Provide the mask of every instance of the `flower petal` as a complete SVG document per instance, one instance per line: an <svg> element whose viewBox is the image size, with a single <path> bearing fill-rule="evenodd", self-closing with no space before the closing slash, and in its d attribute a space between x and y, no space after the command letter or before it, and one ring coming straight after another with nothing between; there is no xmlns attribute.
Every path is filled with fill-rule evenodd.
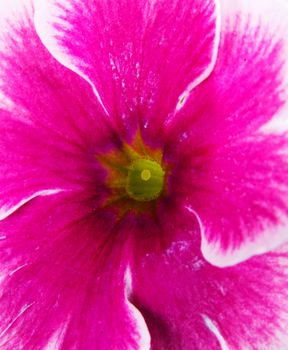
<svg viewBox="0 0 288 350"><path fill-rule="evenodd" d="M196 350L200 349L223 350L268 350L285 348L280 336L287 335L288 310L287 295L287 274L288 252L274 252L252 258L245 262L232 267L218 268L208 263L203 257L200 250L200 232L193 223L195 219L191 213L179 212L174 214L169 222L166 218L160 221L160 226L163 233L174 231L174 238L164 250L154 251L136 241L134 262L131 266L132 278L133 301L144 317L151 335L151 350Z"/></svg>
<svg viewBox="0 0 288 350"><path fill-rule="evenodd" d="M0 242L1 249L0 258L1 265L0 302L1 307L0 320L0 343L3 350L11 350L23 348L32 349L42 349L47 345L54 334L58 334L58 345L60 350L115 349L149 349L149 340L145 343L142 336L150 337L140 313L128 300L128 288L126 280L128 240L124 241L120 233L114 232L110 214L97 215L90 202L74 194L59 194L54 196L38 198L27 204L0 224L1 234L5 235Z"/></svg>
<svg viewBox="0 0 288 350"><path fill-rule="evenodd" d="M288 10L278 2L269 2L271 11L267 11L268 2L256 1L249 7L250 1L232 2L222 0L222 30L218 57L214 71L207 80L193 90L186 104L169 127L166 152L176 164L171 189L189 203L190 209L196 212L202 224L203 232L202 250L205 256L210 262L220 266L227 266L244 260L255 254L263 253L288 240L288 190L287 135L278 129L277 134L268 132L267 124L281 116L288 109L286 104L288 76L287 64ZM278 22L274 22L276 11Z"/></svg>
<svg viewBox="0 0 288 350"><path fill-rule="evenodd" d="M96 94L103 105L104 110L116 119L121 120L127 130L135 130L135 123L145 123L145 118L158 125L176 106L180 95L185 91L189 91L209 75L214 65L217 53L219 30L216 0L173 0L169 4L164 0L151 1L151 0L124 1L92 0L87 1L79 0L36 0L35 20L37 31L43 42L52 54L63 64L84 77L94 86Z"/></svg>
<svg viewBox="0 0 288 350"><path fill-rule="evenodd" d="M94 157L97 148L109 147L113 133L107 125L102 112L89 85L77 75L64 67L54 59L42 44L33 27L31 9L20 11L19 17L13 17L13 22L7 23L0 33L2 45L0 51L0 122L0 220L9 215L23 204L36 196L52 194L61 190L71 190L75 188L84 187L94 179L96 184L99 176Z"/></svg>

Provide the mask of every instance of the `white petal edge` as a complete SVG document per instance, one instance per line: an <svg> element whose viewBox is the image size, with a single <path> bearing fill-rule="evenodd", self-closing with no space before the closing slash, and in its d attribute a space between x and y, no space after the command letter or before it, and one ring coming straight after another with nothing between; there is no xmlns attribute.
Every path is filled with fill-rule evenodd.
<svg viewBox="0 0 288 350"><path fill-rule="evenodd" d="M209 242L206 237L204 226L201 219L194 209L189 206L185 206L189 213L190 213L196 217L200 227L201 235L201 251L206 261L215 266L222 268L233 266L244 261L245 261L254 256L261 255L282 246L282 245L288 241L288 218L286 218L282 225L274 228L268 228L265 232L260 234L254 241L250 240L244 241L242 245L238 248L227 250L223 250L219 241L213 242ZM271 241L271 237L275 237L279 237Z"/></svg>
<svg viewBox="0 0 288 350"><path fill-rule="evenodd" d="M210 76L215 66L217 59L219 47L220 40L221 26L221 9L220 0L215 0L216 12L216 30L213 49L211 62L210 63L207 67L206 69L198 78L188 85L184 92L179 96L177 105L176 106L174 113L175 114L184 107L185 104L188 99L190 94L192 90Z"/></svg>
<svg viewBox="0 0 288 350"><path fill-rule="evenodd" d="M31 8L32 0L8 0L10 1L4 0L0 0L0 16L1 30L5 30L2 26L7 20L8 19L14 18L15 20L15 16L21 15L21 12L23 15L23 9Z"/></svg>
<svg viewBox="0 0 288 350"><path fill-rule="evenodd" d="M11 26L10 22L14 24L22 19L25 12L29 12L32 8L31 1L33 0L0 0L0 50L4 52L7 50L6 43L6 37L7 33L11 30ZM0 90L0 106L5 109L9 108L12 105L11 102Z"/></svg>
<svg viewBox="0 0 288 350"><path fill-rule="evenodd" d="M52 12L54 11L47 11L47 6L57 2L57 0L33 0L34 4L34 20L36 31L39 37L43 44L51 54L60 63L64 66L72 71L88 82L92 89L96 97L106 116L110 116L95 86L92 82L87 75L84 74L81 70L77 68L77 64L74 65L72 58L58 45L53 31L53 27L52 23L59 23L59 25L63 25L62 21L57 21L57 15ZM71 1L63 0L62 2L69 8Z"/></svg>
<svg viewBox="0 0 288 350"><path fill-rule="evenodd" d="M221 347L221 350L230 350L224 338L219 330L215 324L210 318L205 315L202 315L203 320L208 329L214 334L218 341Z"/></svg>
<svg viewBox="0 0 288 350"><path fill-rule="evenodd" d="M137 350L150 350L150 343L151 341L149 332L146 324L143 317L139 311L129 300L129 296L132 290L132 286L131 273L129 267L128 267L125 274L124 278L125 284L125 301L127 305L129 310L133 316L134 321L135 320L140 337L139 342L139 346ZM50 339L44 350L57 350L61 349L62 341L65 335L66 328L69 321L68 321L54 333ZM130 348L126 350L136 350L135 348Z"/></svg>
<svg viewBox="0 0 288 350"><path fill-rule="evenodd" d="M16 204L12 206L7 205L0 207L0 221L5 219L9 216L15 212L21 207L30 201L37 197L42 196L48 196L56 194L65 191L62 189L46 189L48 190L43 190L35 192L31 196L27 197L20 201Z"/></svg>
<svg viewBox="0 0 288 350"><path fill-rule="evenodd" d="M137 350L150 350L151 346L151 337L146 323L141 313L129 300L129 298L131 294L133 286L132 285L132 280L131 271L129 267L126 269L125 278L125 294L127 305L135 320L140 337L139 342L139 346ZM130 350L134 350L136 349L132 349Z"/></svg>
<svg viewBox="0 0 288 350"><path fill-rule="evenodd" d="M262 20L263 24L271 26L271 33L276 34L278 38L282 37L285 43L285 49L283 53L283 58L286 59L287 63L284 68L283 75L283 83L286 88L285 96L282 96L284 100L288 101L288 0L232 0L220 0L221 4L222 16L223 21L235 17L235 13L240 11L244 14L251 15L252 25L256 25L259 24L259 20ZM288 130L288 102L277 115L259 130L265 134L276 133L278 134Z"/></svg>

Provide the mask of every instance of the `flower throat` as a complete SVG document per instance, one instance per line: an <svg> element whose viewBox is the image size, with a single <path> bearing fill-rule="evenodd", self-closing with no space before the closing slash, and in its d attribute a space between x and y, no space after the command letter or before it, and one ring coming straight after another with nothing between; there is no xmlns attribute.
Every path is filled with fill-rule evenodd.
<svg viewBox="0 0 288 350"><path fill-rule="evenodd" d="M121 149L113 151L107 154L96 157L102 165L107 171L108 175L106 185L110 189L111 195L104 205L117 205L121 212L124 213L130 210L138 211L142 211L152 207L154 202L162 195L165 190L165 182L166 168L163 163L161 150L152 149L144 144L139 131L130 145L124 144Z"/></svg>

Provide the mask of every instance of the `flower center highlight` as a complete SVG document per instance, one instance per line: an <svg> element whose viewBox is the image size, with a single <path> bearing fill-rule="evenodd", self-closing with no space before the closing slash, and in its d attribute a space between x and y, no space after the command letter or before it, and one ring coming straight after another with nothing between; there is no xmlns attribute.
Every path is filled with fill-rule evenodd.
<svg viewBox="0 0 288 350"><path fill-rule="evenodd" d="M141 158L133 161L128 170L126 185L126 190L128 195L132 198L138 201L148 201L156 199L161 193L163 189L165 172L163 170L160 164L155 161Z"/></svg>

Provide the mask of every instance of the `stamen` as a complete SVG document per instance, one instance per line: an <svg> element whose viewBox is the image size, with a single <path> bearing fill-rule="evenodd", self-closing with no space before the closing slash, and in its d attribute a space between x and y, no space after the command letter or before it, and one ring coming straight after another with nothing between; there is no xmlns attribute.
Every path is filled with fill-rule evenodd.
<svg viewBox="0 0 288 350"><path fill-rule="evenodd" d="M126 190L128 195L132 198L138 201L150 201L158 198L163 190L164 182L164 176L165 174L160 164L155 161L148 159L144 159L140 158L132 162L129 168L128 173L126 185Z"/></svg>
<svg viewBox="0 0 288 350"><path fill-rule="evenodd" d="M146 169L144 169L141 173L141 177L143 181L147 181L151 178L151 174L150 170Z"/></svg>

